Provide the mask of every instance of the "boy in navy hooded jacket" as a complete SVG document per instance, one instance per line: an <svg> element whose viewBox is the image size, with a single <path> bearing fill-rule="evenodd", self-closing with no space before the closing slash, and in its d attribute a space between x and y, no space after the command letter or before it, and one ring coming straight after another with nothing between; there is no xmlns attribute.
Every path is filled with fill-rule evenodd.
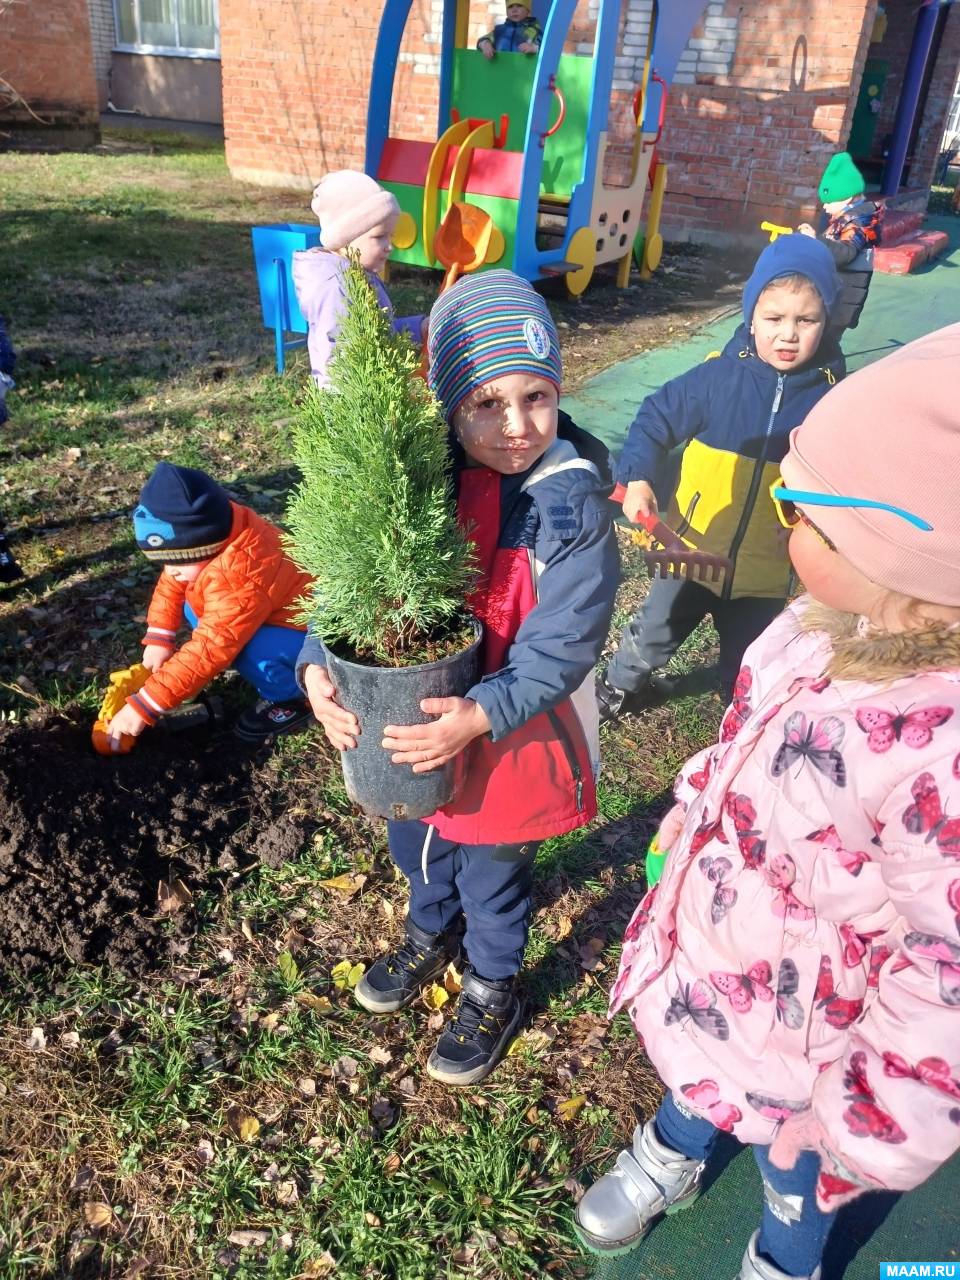
<svg viewBox="0 0 960 1280"><path fill-rule="evenodd" d="M672 380L644 400L631 427L618 465L617 480L628 488L622 509L629 520L658 511L655 490L664 483L671 452L684 447L677 486L664 519L690 546L730 557L734 570L716 584L685 579L655 579L642 607L626 626L605 675L597 678L597 692L603 718L610 721L641 704L655 670L664 665L707 614L711 614L720 638L720 677L725 697L729 700L745 649L784 607L791 578L786 543L768 492L788 447L789 433L846 372L837 341L824 335L841 286L831 253L822 243L798 233L779 238L763 250L743 291L743 322L721 353Z"/></svg>

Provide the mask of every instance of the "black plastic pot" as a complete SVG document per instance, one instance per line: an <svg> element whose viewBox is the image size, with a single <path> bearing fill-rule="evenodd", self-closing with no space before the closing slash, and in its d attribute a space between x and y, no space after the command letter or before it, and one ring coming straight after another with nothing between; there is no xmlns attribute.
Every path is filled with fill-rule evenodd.
<svg viewBox="0 0 960 1280"><path fill-rule="evenodd" d="M467 649L435 662L399 668L382 668L354 663L328 649L328 672L341 704L356 715L361 729L355 749L340 753L347 794L370 814L399 820L422 818L453 799L455 788L455 761L429 773L415 774L411 765L391 763L390 753L381 746L385 725L428 724L433 718L420 711L421 699L462 696L478 681L481 626L475 622L476 638Z"/></svg>

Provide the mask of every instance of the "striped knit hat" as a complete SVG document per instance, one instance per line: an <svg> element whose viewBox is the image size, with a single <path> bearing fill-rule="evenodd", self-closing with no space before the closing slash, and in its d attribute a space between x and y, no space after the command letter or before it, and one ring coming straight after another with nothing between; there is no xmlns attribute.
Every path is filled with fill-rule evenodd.
<svg viewBox="0 0 960 1280"><path fill-rule="evenodd" d="M499 377L526 372L547 379L559 388L563 376L557 331L546 304L529 282L508 270L495 270L464 278L437 299L430 314L428 343L430 384L442 405L448 422L465 398L478 387Z"/></svg>

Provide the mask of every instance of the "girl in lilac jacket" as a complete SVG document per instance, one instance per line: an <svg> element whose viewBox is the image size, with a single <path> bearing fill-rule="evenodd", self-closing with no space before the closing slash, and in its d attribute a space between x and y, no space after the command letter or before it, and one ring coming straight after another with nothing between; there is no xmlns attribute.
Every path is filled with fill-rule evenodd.
<svg viewBox="0 0 960 1280"><path fill-rule="evenodd" d="M960 1148L960 509L960 426L953 387L960 362L960 323L912 343L833 389L796 430L771 495L790 530L790 558L807 591L748 649L717 742L685 765L658 841L670 851L661 883L645 896L628 927L610 1012L626 1008L668 1092L659 1109L577 1206L577 1227L588 1246L601 1253L629 1251L658 1216L692 1202L719 1129L752 1146L764 1180L764 1215L742 1261L741 1280L817 1277L836 1208L866 1190L915 1188Z"/></svg>
<svg viewBox="0 0 960 1280"><path fill-rule="evenodd" d="M330 173L315 187L311 206L321 225L321 247L293 253L292 273L300 309L309 326L308 341L312 377L321 388L328 383L327 366L331 359L346 303L344 280L349 252L356 252L382 307L393 317L393 308L380 275L388 259L399 210L396 198L364 173L347 170ZM419 345L426 333L426 317L419 315L392 320L395 327Z"/></svg>

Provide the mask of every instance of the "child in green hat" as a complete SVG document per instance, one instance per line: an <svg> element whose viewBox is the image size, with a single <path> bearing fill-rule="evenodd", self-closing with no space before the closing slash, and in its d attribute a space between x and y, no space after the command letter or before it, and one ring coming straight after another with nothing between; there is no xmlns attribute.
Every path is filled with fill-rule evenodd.
<svg viewBox="0 0 960 1280"><path fill-rule="evenodd" d="M830 250L841 276L842 292L833 316L832 330L837 334L844 329L857 327L873 272L872 251L879 244L881 211L874 202L865 197L865 180L848 152L839 152L832 157L823 173L818 189L818 195L829 220L820 237ZM804 223L796 229L803 234L814 237L818 234L812 225Z"/></svg>

